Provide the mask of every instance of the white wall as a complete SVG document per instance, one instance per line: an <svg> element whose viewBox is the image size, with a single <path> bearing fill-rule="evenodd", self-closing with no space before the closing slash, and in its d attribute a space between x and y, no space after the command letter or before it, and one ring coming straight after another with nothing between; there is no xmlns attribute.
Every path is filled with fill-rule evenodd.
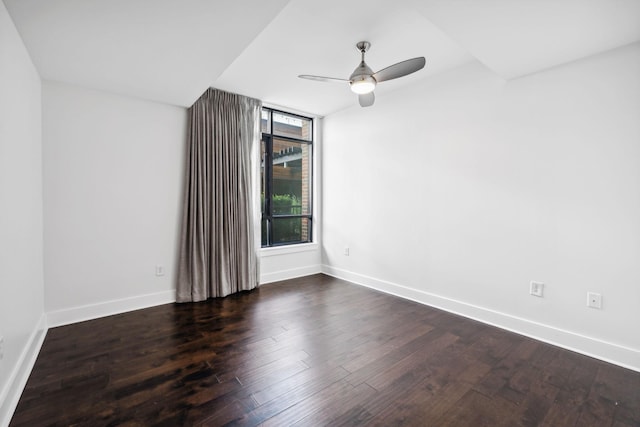
<svg viewBox="0 0 640 427"><path fill-rule="evenodd" d="M177 255L181 216L187 114L185 109L46 81L43 86L44 183L46 309L51 326L69 323L174 300ZM316 202L313 245L261 250L261 284L320 272L319 213ZM156 264L165 266L165 277L155 277ZM318 151L314 158L314 170L319 174ZM316 199L321 184L315 182Z"/></svg>
<svg viewBox="0 0 640 427"><path fill-rule="evenodd" d="M264 248L260 250L260 283L265 284L288 279L319 273L321 272L321 248L319 243L314 243L282 247ZM313 221L317 221L318 216L315 216Z"/></svg>
<svg viewBox="0 0 640 427"><path fill-rule="evenodd" d="M472 64L379 99L372 109L354 108L328 116L324 125L323 240L323 268L325 272L492 323L640 370L640 335L636 331L640 318L640 44L636 44L506 83L478 64ZM586 307L587 290L602 293L604 305L602 311ZM544 299L528 295L530 280L545 282ZM344 246L350 246L350 256L343 256Z"/></svg>
<svg viewBox="0 0 640 427"><path fill-rule="evenodd" d="M57 325L174 300L178 239L180 226L186 130L186 109L46 81L43 85L44 238L45 306L51 325ZM165 276L157 277L154 271L157 264L165 266Z"/></svg>
<svg viewBox="0 0 640 427"><path fill-rule="evenodd" d="M0 2L0 336L4 336L3 356L0 360L0 425L7 424L30 369L30 361L37 353L45 325L43 316L42 209L41 138L41 86L39 76L2 2Z"/></svg>

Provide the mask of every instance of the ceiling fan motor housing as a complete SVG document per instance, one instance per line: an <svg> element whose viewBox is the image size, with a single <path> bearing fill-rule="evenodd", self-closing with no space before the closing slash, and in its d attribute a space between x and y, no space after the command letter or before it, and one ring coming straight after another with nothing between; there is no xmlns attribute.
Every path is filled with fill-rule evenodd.
<svg viewBox="0 0 640 427"><path fill-rule="evenodd" d="M358 94L364 94L372 92L375 88L377 82L373 77L374 71L365 63L364 58L365 52L370 48L370 42L362 41L357 43L356 47L361 53L361 62L351 75L349 80L352 91Z"/></svg>

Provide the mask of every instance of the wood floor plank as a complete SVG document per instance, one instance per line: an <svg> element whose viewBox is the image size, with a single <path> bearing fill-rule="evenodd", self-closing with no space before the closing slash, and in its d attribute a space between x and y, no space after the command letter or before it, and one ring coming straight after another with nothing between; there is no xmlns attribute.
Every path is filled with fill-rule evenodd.
<svg viewBox="0 0 640 427"><path fill-rule="evenodd" d="M430 325L420 323L418 324L406 322L412 327L408 328L393 328L393 337L386 341L375 346L364 353L356 354L351 358L343 362L342 366L350 372L354 372L379 358L384 356L391 352L432 331L434 327Z"/></svg>
<svg viewBox="0 0 640 427"><path fill-rule="evenodd" d="M276 415L266 420L261 425L265 427L271 427L290 426L310 415L326 407L331 407L334 400L341 401L346 399L364 390L369 390L369 386L363 385L359 388L353 386L344 380L340 380L307 398L287 408Z"/></svg>
<svg viewBox="0 0 640 427"><path fill-rule="evenodd" d="M333 399L329 402L293 424L293 425L302 427L309 426L336 425L335 420L354 407L363 403L369 400L376 395L376 391L364 383L354 388L353 392L349 394L346 398L340 399Z"/></svg>
<svg viewBox="0 0 640 427"><path fill-rule="evenodd" d="M333 367L327 366L323 367L317 366L313 369L308 369L298 373L285 380L278 382L273 382L266 387L252 394L253 399L260 405L277 398L293 390L298 390L309 383L322 381L323 378L332 378L333 382L345 378L349 373L341 367Z"/></svg>
<svg viewBox="0 0 640 427"><path fill-rule="evenodd" d="M14 426L205 426L238 425L425 426L640 426L640 374L468 319L322 275L315 275L262 286L256 290L193 304L169 304L50 329L10 424Z"/></svg>
<svg viewBox="0 0 640 427"><path fill-rule="evenodd" d="M342 369L331 369L324 375L322 375L311 381L304 382L298 386L292 385L288 383L280 385L288 386L288 390L284 393L280 394L275 398L269 400L261 404L242 419L238 420L237 424L242 425L256 425L255 420L264 421L273 417L285 410L305 400L310 399L319 392L343 380L346 372ZM261 402L257 398L256 402Z"/></svg>
<svg viewBox="0 0 640 427"><path fill-rule="evenodd" d="M445 349L456 341L457 337L447 332L437 338L428 345L416 350L403 359L385 369L379 373L366 380L366 383L377 390L382 390L390 385L391 383L405 374L429 370L429 366L430 358Z"/></svg>
<svg viewBox="0 0 640 427"><path fill-rule="evenodd" d="M474 390L470 390L434 424L445 427L465 426L475 425L475 426L490 427L509 426L518 425L515 410L517 406L498 397L492 398L485 395Z"/></svg>
<svg viewBox="0 0 640 427"><path fill-rule="evenodd" d="M359 385L380 372L385 371L389 367L413 353L435 341L445 333L441 331L430 331L403 345L387 353L356 370L346 378L352 385Z"/></svg>

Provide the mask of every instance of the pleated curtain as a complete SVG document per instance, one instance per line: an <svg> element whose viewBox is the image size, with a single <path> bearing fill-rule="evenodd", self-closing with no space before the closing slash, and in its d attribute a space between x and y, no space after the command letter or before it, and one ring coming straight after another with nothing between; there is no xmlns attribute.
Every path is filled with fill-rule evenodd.
<svg viewBox="0 0 640 427"><path fill-rule="evenodd" d="M223 296L257 287L259 271L257 251L259 242L258 218L259 180L257 163L259 158L261 101L255 99L211 88L198 99L188 111L189 123L185 188L177 289L177 302L192 302Z"/></svg>

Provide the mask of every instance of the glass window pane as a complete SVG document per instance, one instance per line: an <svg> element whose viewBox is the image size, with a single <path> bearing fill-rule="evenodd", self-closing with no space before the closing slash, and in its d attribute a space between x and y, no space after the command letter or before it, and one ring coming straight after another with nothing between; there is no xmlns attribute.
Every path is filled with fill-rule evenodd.
<svg viewBox="0 0 640 427"><path fill-rule="evenodd" d="M271 133L271 125L270 112L271 110L263 108L261 114L261 129L262 133Z"/></svg>
<svg viewBox="0 0 640 427"><path fill-rule="evenodd" d="M261 127L263 135L261 146L261 242L263 247L311 242L312 181L312 167L313 119L291 113L277 111L264 107L261 116Z"/></svg>
<svg viewBox="0 0 640 427"><path fill-rule="evenodd" d="M274 111L273 114L273 134L276 135L299 139L307 141L312 141L312 121L311 119Z"/></svg>
<svg viewBox="0 0 640 427"><path fill-rule="evenodd" d="M273 138L273 158L272 205L272 215L302 215L311 213L311 190L310 185L311 169L310 152L311 148L308 144L289 141Z"/></svg>
<svg viewBox="0 0 640 427"><path fill-rule="evenodd" d="M310 242L310 222L308 218L280 218L274 217L272 226L273 236L273 244Z"/></svg>
<svg viewBox="0 0 640 427"><path fill-rule="evenodd" d="M264 214L265 212L265 199L267 179L269 179L265 175L266 171L265 167L266 157L266 143L263 138L261 141L261 167L260 176L261 182L260 186L261 196L261 213Z"/></svg>

